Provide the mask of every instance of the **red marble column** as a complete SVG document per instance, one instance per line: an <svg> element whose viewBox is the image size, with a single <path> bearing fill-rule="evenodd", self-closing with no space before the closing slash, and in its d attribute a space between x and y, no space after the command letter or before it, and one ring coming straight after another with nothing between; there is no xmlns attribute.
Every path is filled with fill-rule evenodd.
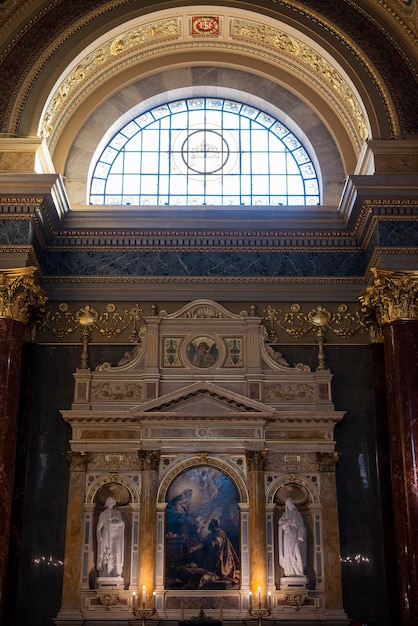
<svg viewBox="0 0 418 626"><path fill-rule="evenodd" d="M371 346L373 365L373 372L376 424L376 438L378 477L380 492L380 501L383 533L386 592L386 597L388 609L389 624L400 624L400 606L398 588L398 581L396 547L394 540L394 514L391 481L391 461L389 437L387 393L384 351L383 336L378 340L374 340Z"/></svg>
<svg viewBox="0 0 418 626"><path fill-rule="evenodd" d="M4 604L6 585L11 516L13 484L17 432L22 348L25 330L31 314L34 309L44 304L45 300L44 294L35 284L33 279L35 268L20 268L0 271L0 460L0 490L2 498L2 504L0 511L0 621L3 624Z"/></svg>
<svg viewBox="0 0 418 626"><path fill-rule="evenodd" d="M418 613L418 357L418 272L395 272L384 270L373 270L374 282L362 296L363 307L368 311L371 319L375 319L382 331L384 343L385 366L388 412L388 427L390 447L394 520L401 620L402 626L415 626Z"/></svg>
<svg viewBox="0 0 418 626"><path fill-rule="evenodd" d="M395 320L383 326L385 350L390 445L391 455L394 513L401 609L404 626L416 625L418 613L418 355L418 320Z"/></svg>

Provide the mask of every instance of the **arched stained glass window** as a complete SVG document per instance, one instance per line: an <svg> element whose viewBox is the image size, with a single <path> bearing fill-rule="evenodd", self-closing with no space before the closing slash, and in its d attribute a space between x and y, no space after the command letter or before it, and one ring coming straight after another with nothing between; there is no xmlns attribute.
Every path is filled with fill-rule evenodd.
<svg viewBox="0 0 418 626"><path fill-rule="evenodd" d="M290 130L274 117L253 106L221 98L201 97L179 100L156 107L140 115L125 125L109 142L94 165L91 178L89 203L104 205L173 205L182 206L205 205L217 206L250 205L317 205L321 201L317 173L307 150Z"/></svg>

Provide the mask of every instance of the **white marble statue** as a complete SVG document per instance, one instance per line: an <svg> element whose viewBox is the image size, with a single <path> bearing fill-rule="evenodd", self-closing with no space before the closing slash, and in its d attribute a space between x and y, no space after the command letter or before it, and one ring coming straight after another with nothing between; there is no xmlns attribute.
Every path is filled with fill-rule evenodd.
<svg viewBox="0 0 418 626"><path fill-rule="evenodd" d="M105 508L100 514L96 530L97 540L97 568L100 577L121 577L124 559L124 539L125 525L120 511L116 509L116 500L112 497L108 497L105 504Z"/></svg>
<svg viewBox="0 0 418 626"><path fill-rule="evenodd" d="M306 564L306 529L301 515L290 497L285 500L285 510L279 521L279 564L283 567L285 576L304 576Z"/></svg>

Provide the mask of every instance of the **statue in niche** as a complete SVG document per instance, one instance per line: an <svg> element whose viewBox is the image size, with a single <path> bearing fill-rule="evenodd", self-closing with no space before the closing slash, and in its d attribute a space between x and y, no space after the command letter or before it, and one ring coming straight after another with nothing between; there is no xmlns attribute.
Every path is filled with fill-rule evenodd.
<svg viewBox="0 0 418 626"><path fill-rule="evenodd" d="M105 508L100 514L96 530L97 540L97 568L100 577L121 577L122 573L124 558L124 540L125 524L122 518L122 513L116 508L116 500L112 497L107 497L105 504Z"/></svg>
<svg viewBox="0 0 418 626"><path fill-rule="evenodd" d="M306 529L302 517L291 498L286 498L285 503L285 510L279 520L279 562L284 571L284 576L305 576L306 558Z"/></svg>

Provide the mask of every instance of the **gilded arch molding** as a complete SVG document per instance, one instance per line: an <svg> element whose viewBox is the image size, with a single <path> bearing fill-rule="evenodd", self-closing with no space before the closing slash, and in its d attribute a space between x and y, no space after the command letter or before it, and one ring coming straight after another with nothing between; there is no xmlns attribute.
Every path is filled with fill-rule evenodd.
<svg viewBox="0 0 418 626"><path fill-rule="evenodd" d="M352 81L331 55L296 30L275 20L247 11L225 11L223 7L196 7L195 12L201 11L200 17L216 24L213 28L205 26L204 20L199 21L191 9L180 11L161 11L131 22L122 30L116 30L77 59L56 84L43 111L38 131L53 152L63 130L77 109L93 93L107 81L113 90L121 88L128 77L122 77L127 68L134 66L139 72L152 57L155 72L167 66L167 56L172 64L173 55L188 54L190 64L194 54L209 53L221 63L228 65L230 55L234 55L234 63L241 63L243 67L250 66L253 58L265 64L265 70L285 82L287 76L296 76L300 83L298 88L302 93L303 85L307 85L334 111L344 127L357 155L366 139L372 135L364 104Z"/></svg>

